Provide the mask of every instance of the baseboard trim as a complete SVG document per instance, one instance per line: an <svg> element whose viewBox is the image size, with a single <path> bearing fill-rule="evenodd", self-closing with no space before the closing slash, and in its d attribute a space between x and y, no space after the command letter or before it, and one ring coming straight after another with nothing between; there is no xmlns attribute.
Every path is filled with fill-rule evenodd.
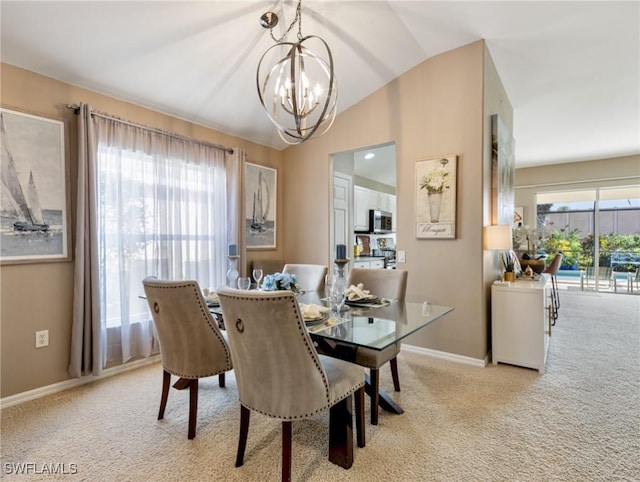
<svg viewBox="0 0 640 482"><path fill-rule="evenodd" d="M160 361L160 355L155 355L148 358L131 362L104 370L102 374L98 376L91 375L67 380L46 386L38 388L0 399L0 409L5 408L39 398L64 391L68 389L90 383ZM484 368L488 365L489 355L482 359L478 359L446 352L439 351L402 343L401 349L405 351L418 354L479 367Z"/></svg>
<svg viewBox="0 0 640 482"><path fill-rule="evenodd" d="M478 359L451 353L439 351L417 346L409 345L403 343L401 346L401 350L418 354L465 364L483 368L487 367L489 359L489 354L486 355L484 359Z"/></svg>
<svg viewBox="0 0 640 482"><path fill-rule="evenodd" d="M97 376L91 375L71 379L49 385L13 395L0 399L0 409L2 409L28 401L64 391L69 389L119 374L151 364L156 363L160 361L160 355L155 355L148 358L134 361L121 365L103 370L102 374Z"/></svg>

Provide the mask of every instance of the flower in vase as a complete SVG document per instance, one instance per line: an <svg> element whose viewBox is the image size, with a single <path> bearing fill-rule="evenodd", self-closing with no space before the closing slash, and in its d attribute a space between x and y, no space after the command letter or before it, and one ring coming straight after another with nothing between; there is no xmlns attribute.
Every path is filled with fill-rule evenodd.
<svg viewBox="0 0 640 482"><path fill-rule="evenodd" d="M295 274L283 273L277 272L277 273L266 275L262 285L262 290L266 291L285 290L290 290L294 292L299 291L296 275Z"/></svg>
<svg viewBox="0 0 640 482"><path fill-rule="evenodd" d="M519 226L514 229L512 233L514 247L521 246L526 240L527 252L530 259L536 259L538 251L543 242L551 233L551 229L547 226L543 225L536 227L531 227L527 225Z"/></svg>
<svg viewBox="0 0 640 482"><path fill-rule="evenodd" d="M444 167L449 161L444 158L440 160L441 167L436 167L430 171L427 175L423 177L420 184L420 188L426 190L430 194L442 193L446 189L450 188L449 172Z"/></svg>

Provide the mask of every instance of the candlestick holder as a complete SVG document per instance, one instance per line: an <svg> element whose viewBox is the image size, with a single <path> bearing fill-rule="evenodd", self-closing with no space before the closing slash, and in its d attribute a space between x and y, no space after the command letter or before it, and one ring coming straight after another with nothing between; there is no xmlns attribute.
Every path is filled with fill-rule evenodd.
<svg viewBox="0 0 640 482"><path fill-rule="evenodd" d="M341 317L341 313L344 307L345 293L347 286L344 269L350 260L346 257L341 259L335 259L334 262L335 266L334 270L334 274L331 285L330 296L330 309L334 317L339 318Z"/></svg>
<svg viewBox="0 0 640 482"><path fill-rule="evenodd" d="M336 266L337 270L337 274L342 277L344 277L344 267L350 262L350 258L343 258L339 259L334 259L334 263Z"/></svg>
<svg viewBox="0 0 640 482"><path fill-rule="evenodd" d="M226 275L229 287L236 288L237 286L237 281L239 274L237 267L239 256L237 255L227 255L228 261L228 269Z"/></svg>

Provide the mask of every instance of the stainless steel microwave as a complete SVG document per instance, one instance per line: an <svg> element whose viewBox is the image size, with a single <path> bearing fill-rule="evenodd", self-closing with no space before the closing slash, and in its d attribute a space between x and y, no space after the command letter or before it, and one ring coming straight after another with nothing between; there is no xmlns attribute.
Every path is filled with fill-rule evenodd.
<svg viewBox="0 0 640 482"><path fill-rule="evenodd" d="M393 224L392 215L390 212L379 210L369 210L369 233L377 233L381 234L393 232Z"/></svg>

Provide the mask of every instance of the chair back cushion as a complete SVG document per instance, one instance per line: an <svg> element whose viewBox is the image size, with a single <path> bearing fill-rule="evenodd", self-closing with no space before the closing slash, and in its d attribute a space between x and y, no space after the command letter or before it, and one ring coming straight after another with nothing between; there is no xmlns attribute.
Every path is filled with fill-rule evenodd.
<svg viewBox="0 0 640 482"><path fill-rule="evenodd" d="M144 278L143 285L159 340L163 367L172 374L185 378L198 378L216 375L232 369L232 360L228 346L212 316L196 281L162 281L155 278Z"/></svg>
<svg viewBox="0 0 640 482"><path fill-rule="evenodd" d="M253 270L258 268L263 270L263 276L274 273L282 271L284 263L280 260L253 260L250 267L250 271L247 275L251 276Z"/></svg>
<svg viewBox="0 0 640 482"><path fill-rule="evenodd" d="M553 275L556 275L560 267L562 262L563 254L561 253L556 253L556 254L550 265L544 270L544 274L545 273Z"/></svg>
<svg viewBox="0 0 640 482"><path fill-rule="evenodd" d="M298 285L301 289L318 291L322 291L325 287L325 283L328 267L323 265L305 264L286 264L283 269L284 273L296 274Z"/></svg>
<svg viewBox="0 0 640 482"><path fill-rule="evenodd" d="M332 397L327 376L307 331L294 295L289 291L243 291L224 287L217 291L220 300L231 350L240 401L246 407L270 416L288 420L308 417L329 407Z"/></svg>
<svg viewBox="0 0 640 482"><path fill-rule="evenodd" d="M352 268L349 273L348 282L349 285L356 285L361 282L366 290L367 290L373 295L383 298L405 300L408 273L406 270L357 268Z"/></svg>

